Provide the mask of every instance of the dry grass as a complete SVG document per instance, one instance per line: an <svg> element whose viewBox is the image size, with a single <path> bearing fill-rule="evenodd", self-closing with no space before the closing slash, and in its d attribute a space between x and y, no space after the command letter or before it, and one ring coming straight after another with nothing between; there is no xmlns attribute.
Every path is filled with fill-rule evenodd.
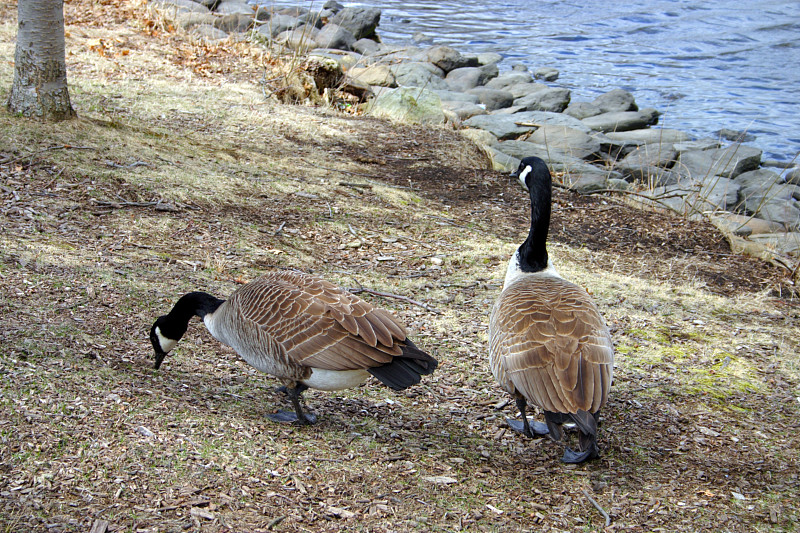
<svg viewBox="0 0 800 533"><path fill-rule="evenodd" d="M612 528L639 531L786 531L798 525L798 419L800 403L796 299L778 296L784 273L753 260L726 255L723 239L709 226L638 212L614 202L557 192L551 253L564 275L591 289L611 327L619 354L614 387L601 430L602 459L577 468L559 463L560 450L548 441L524 441L505 427L504 418L516 414L486 368L486 317L502 281L506 259L525 234L525 197L507 178L484 170L482 153L450 131L409 128L317 109L276 105L261 98L259 52L240 42L226 54L144 23L147 14L139 7L91 4L106 19L77 21L77 13L91 13L88 2L68 3L70 84L79 121L43 125L0 113L0 343L0 529L8 531L87 531L97 519L108 520L112 531L520 531L603 530L603 519L585 496L587 492L612 516ZM345 286L363 286L425 301L440 314L396 300L364 296L402 316L416 341L442 361L438 372L419 386L397 395L375 384L336 394L308 391L306 401L322 422L311 428L278 427L264 416L287 401L272 390L277 382L253 370L207 335L197 322L159 372L153 370L147 328L185 291L201 289L225 296L246 280L274 267L311 270ZM14 11L0 8L0 56L13 57ZM0 62L0 100L11 85L11 64ZM113 42L114 60L92 49L96 39Z"/></svg>

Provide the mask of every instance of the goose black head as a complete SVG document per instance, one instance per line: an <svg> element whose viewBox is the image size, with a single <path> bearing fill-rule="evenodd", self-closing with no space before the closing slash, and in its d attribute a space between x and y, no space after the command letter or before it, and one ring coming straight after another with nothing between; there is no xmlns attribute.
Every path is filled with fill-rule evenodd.
<svg viewBox="0 0 800 533"><path fill-rule="evenodd" d="M532 156L522 159L517 170L511 174L511 178L517 178L525 189L528 191L545 188L549 189L551 185L551 176L546 163L540 158Z"/></svg>
<svg viewBox="0 0 800 533"><path fill-rule="evenodd" d="M155 361L154 368L158 369L166 356L175 346L187 329L185 328L181 331L171 327L168 316L165 315L158 318L152 327L150 333L150 338L155 354Z"/></svg>

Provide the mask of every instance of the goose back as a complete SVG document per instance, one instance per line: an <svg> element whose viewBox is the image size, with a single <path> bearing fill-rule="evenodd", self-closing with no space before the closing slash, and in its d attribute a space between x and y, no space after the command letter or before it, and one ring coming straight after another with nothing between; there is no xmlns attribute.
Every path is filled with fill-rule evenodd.
<svg viewBox="0 0 800 533"><path fill-rule="evenodd" d="M595 414L606 401L613 377L613 345L609 331L592 299L584 289L563 279L540 272L520 276L503 290L492 312L489 331L490 343L490 364L496 380L512 395L521 395L544 410L556 413L576 413L579 409Z"/></svg>
<svg viewBox="0 0 800 533"><path fill-rule="evenodd" d="M300 381L309 377L312 368L332 371L363 370L391 362L393 357L402 354L402 343L406 338L405 328L395 317L385 310L375 308L369 303L330 282L300 272L276 270L240 288L213 314L205 315L205 324L214 337L233 348L250 364L261 371L283 378Z"/></svg>

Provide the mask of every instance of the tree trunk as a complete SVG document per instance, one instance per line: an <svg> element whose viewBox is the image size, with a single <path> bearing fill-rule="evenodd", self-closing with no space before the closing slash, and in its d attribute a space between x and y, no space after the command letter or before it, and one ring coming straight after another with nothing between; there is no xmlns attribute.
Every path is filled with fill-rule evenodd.
<svg viewBox="0 0 800 533"><path fill-rule="evenodd" d="M15 55L15 75L7 104L9 111L25 116L57 121L72 118L75 114L70 102L66 76L64 21L63 13L63 0L18 0L18 30Z"/></svg>

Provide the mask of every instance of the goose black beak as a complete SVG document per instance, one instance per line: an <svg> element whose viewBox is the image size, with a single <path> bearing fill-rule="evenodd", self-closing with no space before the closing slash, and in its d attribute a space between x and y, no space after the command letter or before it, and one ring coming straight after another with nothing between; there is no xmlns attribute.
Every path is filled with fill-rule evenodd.
<svg viewBox="0 0 800 533"><path fill-rule="evenodd" d="M167 354L166 352L159 350L155 350L155 360L154 367L155 369L159 369L164 359Z"/></svg>

